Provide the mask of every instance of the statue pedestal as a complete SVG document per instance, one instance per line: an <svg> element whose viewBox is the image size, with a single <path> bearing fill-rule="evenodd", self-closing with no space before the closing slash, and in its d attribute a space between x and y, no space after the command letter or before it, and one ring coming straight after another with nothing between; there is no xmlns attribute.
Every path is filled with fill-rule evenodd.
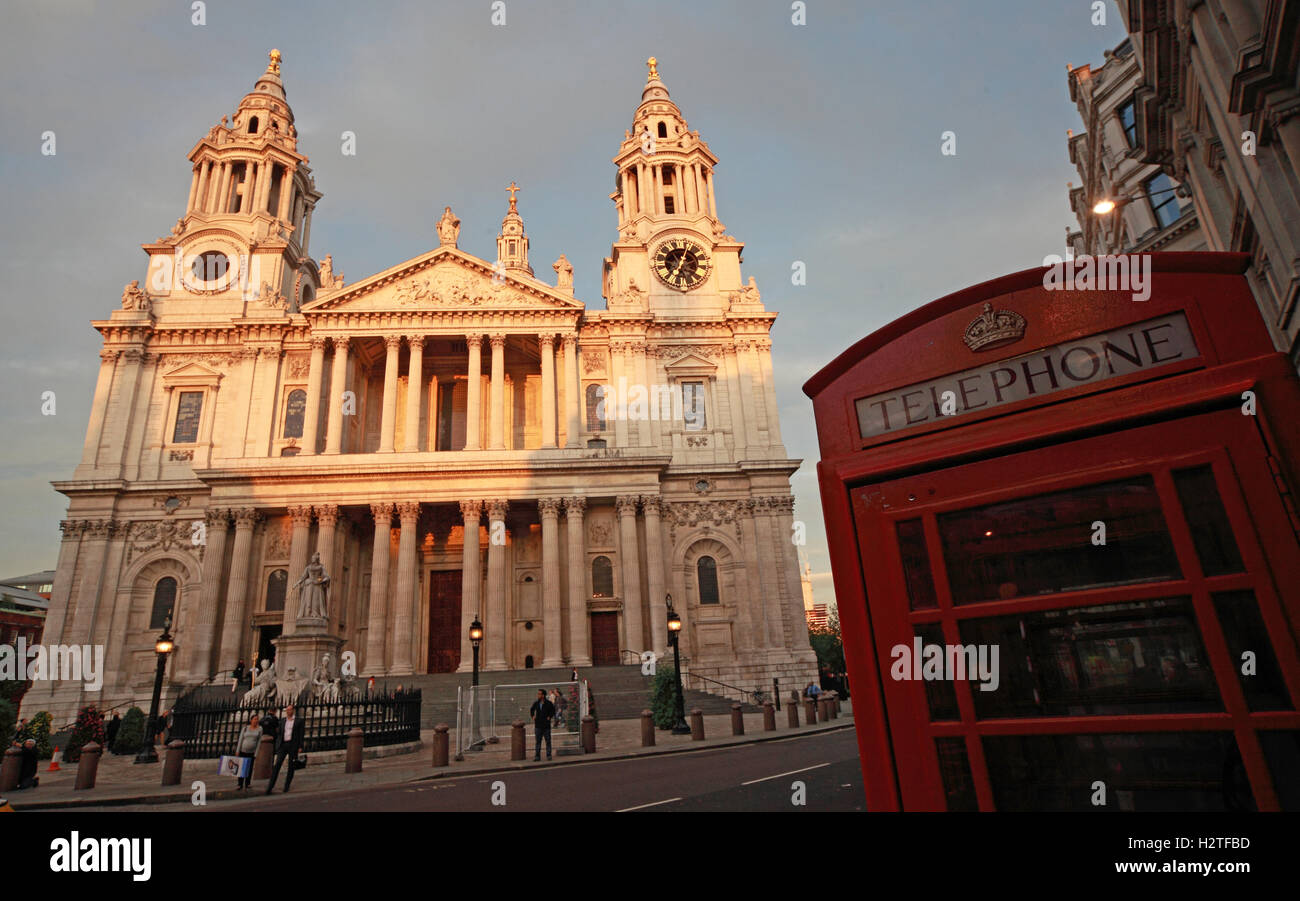
<svg viewBox="0 0 1300 901"><path fill-rule="evenodd" d="M291 633L272 640L276 648L275 667L278 679L293 680L302 680L304 685L309 685L313 673L325 655L329 654L334 667L338 667L340 659L340 650L345 642L344 638L329 634L325 618L301 618L296 621L295 630Z"/></svg>

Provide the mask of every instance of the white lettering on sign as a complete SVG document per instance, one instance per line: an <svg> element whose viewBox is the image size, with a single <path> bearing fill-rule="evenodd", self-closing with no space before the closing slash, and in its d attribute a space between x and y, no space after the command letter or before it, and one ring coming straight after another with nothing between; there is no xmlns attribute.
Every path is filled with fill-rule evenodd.
<svg viewBox="0 0 1300 901"><path fill-rule="evenodd" d="M861 437L866 439L982 409L995 407L1198 357L1198 351L1184 314L1177 313L1083 338L888 392L855 401ZM945 392L951 392L957 402L945 411L943 401Z"/></svg>

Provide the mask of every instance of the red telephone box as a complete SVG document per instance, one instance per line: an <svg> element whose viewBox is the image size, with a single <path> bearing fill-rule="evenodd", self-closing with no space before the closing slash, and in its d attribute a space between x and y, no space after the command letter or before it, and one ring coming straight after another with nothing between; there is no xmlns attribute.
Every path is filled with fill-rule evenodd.
<svg viewBox="0 0 1300 901"><path fill-rule="evenodd" d="M1245 279L1247 255L1169 252L1149 256L1148 300L1129 290L1066 290L1037 268L978 285L928 304L856 343L803 386L814 404L821 456L818 472L870 810L1300 809L1300 525L1294 492L1300 487L1300 380L1284 355L1274 350Z"/></svg>

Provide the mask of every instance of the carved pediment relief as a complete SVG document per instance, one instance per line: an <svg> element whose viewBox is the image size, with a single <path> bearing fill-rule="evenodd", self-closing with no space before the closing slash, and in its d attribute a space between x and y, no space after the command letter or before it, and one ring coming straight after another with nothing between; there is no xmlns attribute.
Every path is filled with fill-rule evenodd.
<svg viewBox="0 0 1300 901"><path fill-rule="evenodd" d="M527 309L582 310L581 302L557 294L550 286L518 279L512 275L494 270L491 265L452 248L442 247L425 258L357 283L305 307L303 312L366 311L400 311L454 309Z"/></svg>

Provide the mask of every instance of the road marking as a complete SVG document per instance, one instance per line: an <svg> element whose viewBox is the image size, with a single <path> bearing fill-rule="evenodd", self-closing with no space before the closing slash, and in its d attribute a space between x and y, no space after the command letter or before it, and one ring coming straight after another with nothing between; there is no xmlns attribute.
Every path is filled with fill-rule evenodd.
<svg viewBox="0 0 1300 901"><path fill-rule="evenodd" d="M673 802L683 800L679 797L673 798L627 808L615 811L616 812L628 812Z"/></svg>
<svg viewBox="0 0 1300 901"><path fill-rule="evenodd" d="M831 764L828 762L796 770L748 781L741 784L745 786L800 773L824 767Z"/></svg>

